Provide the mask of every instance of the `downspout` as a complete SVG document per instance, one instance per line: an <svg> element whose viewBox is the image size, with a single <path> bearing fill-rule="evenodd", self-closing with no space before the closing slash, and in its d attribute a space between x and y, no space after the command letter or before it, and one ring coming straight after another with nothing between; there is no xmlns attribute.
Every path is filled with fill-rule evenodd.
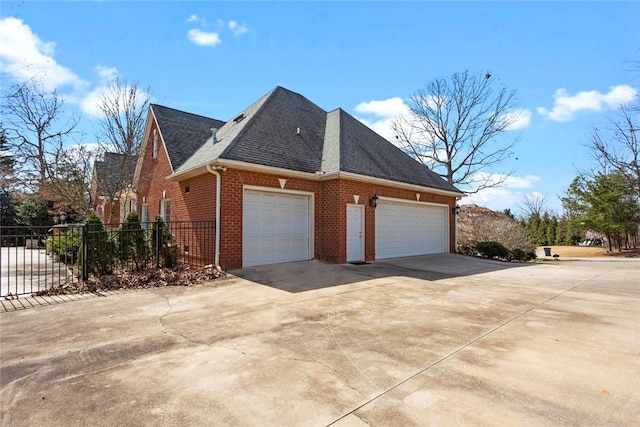
<svg viewBox="0 0 640 427"><path fill-rule="evenodd" d="M216 211L215 234L215 250L214 263L216 268L220 269L219 263L220 253L220 210L221 202L220 198L221 192L221 174L217 171L221 170L223 171L227 169L224 168L207 164L207 171L215 175L216 177Z"/></svg>
<svg viewBox="0 0 640 427"><path fill-rule="evenodd" d="M460 208L458 204L458 201L463 197L456 197L454 208L454 254L458 254L458 218L460 210Z"/></svg>

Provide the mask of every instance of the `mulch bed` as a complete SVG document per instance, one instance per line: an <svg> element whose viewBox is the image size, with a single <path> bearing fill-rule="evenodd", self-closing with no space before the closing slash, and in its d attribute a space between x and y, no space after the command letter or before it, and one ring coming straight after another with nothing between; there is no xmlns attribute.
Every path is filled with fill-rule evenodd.
<svg viewBox="0 0 640 427"><path fill-rule="evenodd" d="M137 271L126 271L116 275L109 275L94 279L69 283L43 290L33 294L35 296L45 296L94 292L110 290L131 289L143 289L174 286L189 286L206 281L217 279L227 275L224 271L212 267L198 268L186 266L179 266L173 269L165 268L152 269Z"/></svg>

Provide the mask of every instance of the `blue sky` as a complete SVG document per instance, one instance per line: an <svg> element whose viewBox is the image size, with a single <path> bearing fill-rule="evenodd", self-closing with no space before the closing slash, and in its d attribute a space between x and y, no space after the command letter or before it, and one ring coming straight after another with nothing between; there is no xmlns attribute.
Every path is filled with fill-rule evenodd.
<svg viewBox="0 0 640 427"><path fill-rule="evenodd" d="M586 145L594 126L603 128L619 104L639 97L640 75L632 70L632 62L640 60L640 2L254 2L68 1L64 2L2 1L0 12L0 62L3 85L38 74L48 86L65 95L67 112L82 115L83 142L95 142L95 100L101 86L117 75L151 88L154 102L226 121L277 85L302 94L327 111L340 107L388 137L388 125L395 115L401 113L408 98L432 78L468 69L475 72L487 71L515 92L522 119L519 129L510 132L508 137L520 137L512 160L488 172L497 174L516 169L506 186L467 200L496 209L517 209L523 196L542 195L552 209L560 211L559 198L580 169L594 164Z"/></svg>

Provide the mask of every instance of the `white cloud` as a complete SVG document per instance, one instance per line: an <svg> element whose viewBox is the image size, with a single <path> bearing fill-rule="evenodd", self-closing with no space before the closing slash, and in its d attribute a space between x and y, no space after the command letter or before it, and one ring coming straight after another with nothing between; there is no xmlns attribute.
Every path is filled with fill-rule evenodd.
<svg viewBox="0 0 640 427"><path fill-rule="evenodd" d="M83 113L89 116L94 117L101 117L102 113L99 106L104 88L103 86L100 86L95 89L89 92L84 96L80 102L80 107Z"/></svg>
<svg viewBox="0 0 640 427"><path fill-rule="evenodd" d="M395 97L384 100L374 100L367 102L362 102L355 107L355 112L363 114L369 114L380 117L387 118L394 118L409 111L409 108L400 97Z"/></svg>
<svg viewBox="0 0 640 427"><path fill-rule="evenodd" d="M232 32L235 36L238 36L246 33L248 30L247 26L244 24L240 24L236 21L232 20L228 22L228 27Z"/></svg>
<svg viewBox="0 0 640 427"><path fill-rule="evenodd" d="M206 32L199 29L192 29L188 31L187 35L190 41L198 45L203 46L209 46L214 47L220 44L221 40L218 34L214 32Z"/></svg>
<svg viewBox="0 0 640 427"><path fill-rule="evenodd" d="M110 86L119 75L118 69L114 67L96 66L93 71L100 77L100 84L90 91L84 94L79 102L83 113L94 118L101 118L103 114L99 106L106 92L111 99L114 95L114 91L107 91ZM122 99L120 103L121 105L125 105L128 101ZM141 88L140 90L140 95L145 95ZM131 88L127 85L125 93ZM139 100L143 99L146 96L141 96Z"/></svg>
<svg viewBox="0 0 640 427"><path fill-rule="evenodd" d="M544 197L540 192L533 190L536 183L540 181L540 178L534 175L519 176L510 176L505 178L505 175L501 174L478 173L473 179L478 183L487 181L493 183L505 180L501 186L483 189L476 193L463 198L459 204L474 204L492 209L498 211L508 208L514 210L519 206L525 196L534 197Z"/></svg>
<svg viewBox="0 0 640 427"><path fill-rule="evenodd" d="M94 69L100 78L102 83L109 82L115 80L118 76L118 70L114 67L96 66Z"/></svg>
<svg viewBox="0 0 640 427"><path fill-rule="evenodd" d="M618 108L631 102L639 95L638 90L628 85L611 86L609 93L601 93L597 91L583 91L571 96L565 88L561 88L557 89L554 95L554 105L552 109L548 110L543 107L537 107L537 113L554 121L562 122L572 120L578 112L583 110L592 111L602 111L605 106L611 108Z"/></svg>
<svg viewBox="0 0 640 427"><path fill-rule="evenodd" d="M101 117L102 113L99 106L101 100L106 86L118 77L118 71L116 67L96 66L93 71L100 77L100 84L92 90L84 94L80 102L80 107L83 113L92 117Z"/></svg>
<svg viewBox="0 0 640 427"><path fill-rule="evenodd" d="M377 133L390 141L395 142L396 133L392 129L392 125L395 120L401 116L409 113L409 108L400 97L394 97L384 100L374 100L360 103L355 107L355 111L360 114L368 117L355 117L360 121L369 127Z"/></svg>
<svg viewBox="0 0 640 427"><path fill-rule="evenodd" d="M191 23L195 22L200 24L201 25L205 26L207 25L207 21L206 18L199 17L197 14L194 14L190 15L186 22L190 22Z"/></svg>
<svg viewBox="0 0 640 427"><path fill-rule="evenodd" d="M42 41L22 20L12 17L0 18L0 65L4 71L19 81L26 81L35 77L47 91L66 86L72 86L75 90L80 90L86 87L88 83L79 78L74 72L56 62L54 58L55 43Z"/></svg>
<svg viewBox="0 0 640 427"><path fill-rule="evenodd" d="M503 120L507 120L511 123L504 130L510 131L519 130L528 127L531 121L532 113L529 109L518 109L506 114L503 118Z"/></svg>

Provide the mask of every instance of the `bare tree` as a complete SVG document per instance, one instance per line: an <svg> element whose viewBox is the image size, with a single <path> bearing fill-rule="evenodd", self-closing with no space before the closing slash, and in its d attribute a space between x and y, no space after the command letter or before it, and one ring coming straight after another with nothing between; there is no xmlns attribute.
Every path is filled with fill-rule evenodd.
<svg viewBox="0 0 640 427"><path fill-rule="evenodd" d="M126 190L131 184L139 149L145 130L146 117L150 102L150 89L142 90L137 82L129 84L125 79L117 78L104 89L98 105L102 115L98 134L98 138L105 152L110 152L118 154L117 166L108 170L104 176L98 176L98 187L102 192L101 196L106 199L111 207L107 220L111 221L115 206L115 202L122 197L126 197Z"/></svg>
<svg viewBox="0 0 640 427"><path fill-rule="evenodd" d="M65 118L63 109L64 101L56 91L48 92L33 79L24 83L11 85L3 94L1 108L7 139L7 147L15 159L14 172L24 186L30 190L35 192L55 174L54 168L56 156L62 149L66 138L74 132L79 120L75 117Z"/></svg>
<svg viewBox="0 0 640 427"><path fill-rule="evenodd" d="M56 156L54 173L41 188L41 194L48 200L53 202L53 210L57 213L63 211L70 222L77 222L84 220L92 211L90 196L90 187L92 170L96 152L83 145L74 145L59 151Z"/></svg>
<svg viewBox="0 0 640 427"><path fill-rule="evenodd" d="M404 150L452 184L460 186L469 194L478 192L483 189L501 185L513 171L494 176L483 172L509 158L516 141L498 142L497 137L509 130L519 118L514 109L515 93L496 83L490 74L473 75L468 70L461 73L456 73L449 77L439 77L427 83L424 89L418 91L410 98L410 113L396 120L393 125L399 144Z"/></svg>
<svg viewBox="0 0 640 427"><path fill-rule="evenodd" d="M640 197L640 142L638 132L640 132L640 103L627 107L621 107L620 116L611 120L612 128L604 132L596 127L593 132L590 147L603 172L613 169L623 175L638 197Z"/></svg>
<svg viewBox="0 0 640 427"><path fill-rule="evenodd" d="M535 195L525 195L521 201L520 209L524 212L525 218L528 218L534 216L541 218L545 212L546 208L547 202L542 195L537 194Z"/></svg>
<svg viewBox="0 0 640 427"><path fill-rule="evenodd" d="M460 247L469 246L475 246L478 242L495 241L499 242L509 249L513 249L518 248L528 250L532 250L536 247L529 241L526 230L514 219L504 213L491 211L492 210L474 205L462 205L458 219L458 244Z"/></svg>

